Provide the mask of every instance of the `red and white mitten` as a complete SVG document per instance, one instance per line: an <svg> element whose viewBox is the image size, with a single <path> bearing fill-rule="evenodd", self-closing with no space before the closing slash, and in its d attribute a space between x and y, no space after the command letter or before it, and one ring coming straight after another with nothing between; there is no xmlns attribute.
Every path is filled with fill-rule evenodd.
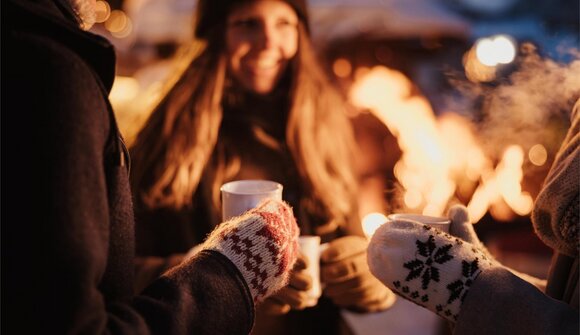
<svg viewBox="0 0 580 335"><path fill-rule="evenodd" d="M267 199L254 208L221 224L211 233L202 246L201 250L214 250L220 252L233 262L240 271L249 287L255 303L261 301L287 284L290 272L297 258L299 248L298 243L299 230L291 208L283 201Z"/></svg>
<svg viewBox="0 0 580 335"><path fill-rule="evenodd" d="M481 272L490 267L496 263L477 247L461 239L417 222L404 220L395 220L384 224L374 234L368 249L368 261L371 272L384 284L402 297L430 310L452 322L456 322L462 304L471 286Z"/></svg>

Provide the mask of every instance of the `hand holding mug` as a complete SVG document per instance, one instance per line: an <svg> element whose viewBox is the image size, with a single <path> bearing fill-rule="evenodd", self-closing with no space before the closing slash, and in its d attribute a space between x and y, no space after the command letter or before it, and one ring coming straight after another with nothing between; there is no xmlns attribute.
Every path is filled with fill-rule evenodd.
<svg viewBox="0 0 580 335"><path fill-rule="evenodd" d="M376 278L372 274L367 263L367 249L368 243L365 238L358 236L347 236L331 241L321 255L321 279L324 286L324 295L331 299L337 306L360 312L371 312L380 311L389 308L396 300L395 295Z"/></svg>
<svg viewBox="0 0 580 335"><path fill-rule="evenodd" d="M262 302L258 307L258 309L266 314L275 315L282 315L287 313L291 310L301 310L307 307L309 300L309 291L312 286L313 279L308 271L306 270L308 266L308 259L301 253L299 253L297 260L290 274L288 285L282 288L277 292Z"/></svg>

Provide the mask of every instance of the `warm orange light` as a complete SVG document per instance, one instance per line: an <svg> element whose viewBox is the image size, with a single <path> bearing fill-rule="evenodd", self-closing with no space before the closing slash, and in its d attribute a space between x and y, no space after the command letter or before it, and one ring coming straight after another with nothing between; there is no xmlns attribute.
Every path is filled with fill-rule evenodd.
<svg viewBox="0 0 580 335"><path fill-rule="evenodd" d="M133 24L131 19L127 17L126 23L125 24L122 30L117 32L111 32L112 35L117 38L125 38L129 36L130 36L133 31Z"/></svg>
<svg viewBox="0 0 580 335"><path fill-rule="evenodd" d="M105 1L97 0L95 6L95 10L96 18L95 22L99 23L103 23L104 22L110 17L111 11L110 5Z"/></svg>
<svg viewBox="0 0 580 335"><path fill-rule="evenodd" d="M362 223L364 234L369 238L371 238L377 229L381 226L387 221L387 217L383 214L379 213L371 213L367 215L362 219Z"/></svg>
<svg viewBox="0 0 580 335"><path fill-rule="evenodd" d="M138 94L140 89L138 81L132 77L116 76L109 98L113 106L119 106L123 104L132 102Z"/></svg>
<svg viewBox="0 0 580 335"><path fill-rule="evenodd" d="M537 145L532 146L529 151L528 153L528 157L531 163L537 166L542 166L546 163L548 156L547 150L544 146L540 144L535 144Z"/></svg>
<svg viewBox="0 0 580 335"><path fill-rule="evenodd" d="M352 72L352 66L350 62L346 59L342 58L337 58L333 64L333 71L337 77L341 78L345 78L349 76Z"/></svg>
<svg viewBox="0 0 580 335"><path fill-rule="evenodd" d="M517 145L513 145L506 148L500 162L491 176L483 181L475 192L468 206L469 213L474 222L478 221L485 213L490 205L502 198L509 207L516 213L520 215L526 215L531 212L533 204L533 200L527 192L522 192L521 186L521 182L523 178L523 172L522 168L524 156L523 149ZM497 210L498 215L491 214L498 220L505 220L506 215L502 212Z"/></svg>
<svg viewBox="0 0 580 335"><path fill-rule="evenodd" d="M129 19L123 11L119 10L113 10L110 14L109 18L105 23L105 27L109 32L113 33L117 33L121 32L125 30L128 24Z"/></svg>
<svg viewBox="0 0 580 335"><path fill-rule="evenodd" d="M455 183L450 180L449 167L450 160L447 159L446 154L433 112L428 102L424 97L411 95L412 85L409 79L402 73L382 66L378 66L365 73L356 81L351 90L350 97L354 104L363 107L368 108L380 119L397 138L402 154L401 159L396 165L395 174L406 191L404 200L408 208L414 208L424 203L424 207L429 207L431 211L441 214L455 189Z"/></svg>
<svg viewBox="0 0 580 335"><path fill-rule="evenodd" d="M466 76L470 81L475 82L487 82L491 81L495 79L497 75L495 66L486 65L481 62L476 55L475 51L471 49L464 55L463 60L464 67Z"/></svg>
<svg viewBox="0 0 580 335"><path fill-rule="evenodd" d="M522 191L524 152L520 146L513 145L506 148L500 161L495 168L492 161L485 153L472 123L457 113L444 113L437 118L427 100L421 96L412 95L412 82L400 72L381 66L357 74L349 95L352 103L360 107L368 109L387 126L391 133L396 136L402 152L400 159L394 166L394 174L404 190L400 197L403 201L402 205L414 212L418 210L427 215L441 216L448 207L449 202L458 194L469 199L467 207L473 222L479 221L492 206L499 219L509 217L504 211L525 215L531 211L533 201L530 195ZM505 204L500 209L499 203Z"/></svg>

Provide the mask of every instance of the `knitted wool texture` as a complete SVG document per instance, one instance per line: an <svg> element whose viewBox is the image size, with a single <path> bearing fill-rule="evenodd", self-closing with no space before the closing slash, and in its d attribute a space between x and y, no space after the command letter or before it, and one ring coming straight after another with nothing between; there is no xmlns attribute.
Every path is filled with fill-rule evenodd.
<svg viewBox="0 0 580 335"><path fill-rule="evenodd" d="M580 99L578 99L571 114L571 125L549 172L544 181L543 187L537 197L533 212L531 217L536 233L545 244L562 253L572 257L578 257L580 250L580 180Z"/></svg>
<svg viewBox="0 0 580 335"><path fill-rule="evenodd" d="M497 262L493 256L479 239L471 222L467 208L462 205L454 205L448 210L447 217L452 221L449 230L449 234L459 238L473 245L486 255L490 260Z"/></svg>
<svg viewBox="0 0 580 335"><path fill-rule="evenodd" d="M441 231L413 221L397 220L385 224L376 231L369 245L368 252L368 261L371 272L382 282L402 297L428 309L452 322L456 322L460 311L461 305L468 293L470 287L482 271L494 265L494 261L478 248L471 244Z"/></svg>
<svg viewBox="0 0 580 335"><path fill-rule="evenodd" d="M233 262L240 271L249 287L254 301L259 302L287 284L290 272L297 258L299 248L298 243L299 228L296 223L292 210L286 203L275 200L267 199L255 208L218 226L210 235L204 244L202 249L208 249L220 252Z"/></svg>
<svg viewBox="0 0 580 335"><path fill-rule="evenodd" d="M515 275L537 287L542 291L545 291L546 280L542 279L517 271L498 262L492 254L487 249L483 243L479 239L469 218L469 215L466 207L462 205L453 205L448 212L448 216L452 221L450 228L450 234L460 238L476 247L479 251L483 252L494 265L503 267Z"/></svg>

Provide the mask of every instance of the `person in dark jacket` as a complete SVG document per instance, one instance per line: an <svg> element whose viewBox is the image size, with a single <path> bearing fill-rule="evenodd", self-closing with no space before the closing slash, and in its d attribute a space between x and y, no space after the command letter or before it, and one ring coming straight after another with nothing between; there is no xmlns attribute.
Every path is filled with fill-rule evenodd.
<svg viewBox="0 0 580 335"><path fill-rule="evenodd" d="M134 267L135 253L133 209L128 177L130 161L107 97L114 79L115 57L111 44L102 38L78 28L90 26L91 1L77 0L82 6L73 6L65 0L2 0L2 326L3 334L248 334L253 326L254 306L285 285L297 255L298 227L288 204L278 201L267 201L242 215L218 226L198 252L158 278L142 292L134 292Z"/></svg>

